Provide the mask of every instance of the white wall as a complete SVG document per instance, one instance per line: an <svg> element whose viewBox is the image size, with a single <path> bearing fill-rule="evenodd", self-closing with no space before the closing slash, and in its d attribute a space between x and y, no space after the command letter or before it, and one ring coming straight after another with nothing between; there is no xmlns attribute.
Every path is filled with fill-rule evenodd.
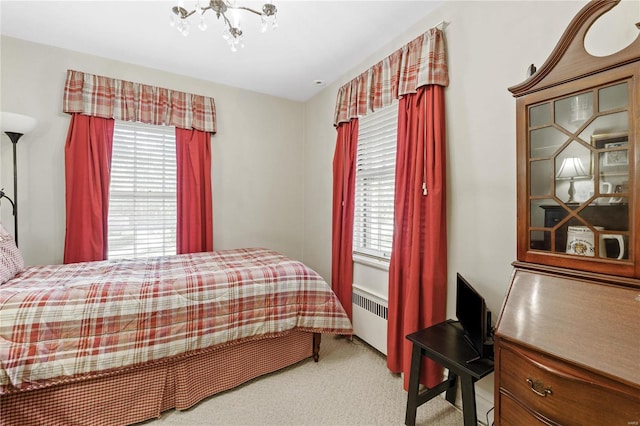
<svg viewBox="0 0 640 426"><path fill-rule="evenodd" d="M533 62L539 68L552 51L567 26L586 1L447 1L402 36L383 47L374 55L308 102L305 123L305 193L314 195L305 199L305 262L322 271L330 271L331 231L331 165L336 132L329 124L333 115L336 95L339 87L395 50L443 20L449 23L445 30L448 56L450 84L446 91L448 192L448 285L447 318L455 318L455 273L460 272L485 296L496 320L512 273L511 263L516 259L516 214L515 101L506 88L524 81L526 68ZM598 38L609 33L624 21L633 39L637 33L632 24L640 18L640 2L626 1L600 20L589 34L588 40L598 30ZM491 402L493 393L492 375L479 382L478 396ZM627 44L631 39L611 50L612 41L605 38L596 51L611 53ZM374 288L379 288L381 283L369 283ZM368 283L357 281L364 287Z"/></svg>
<svg viewBox="0 0 640 426"><path fill-rule="evenodd" d="M6 37L1 38L1 77L0 110L31 115L39 121L36 129L22 138L18 145L19 244L27 264L49 264L62 262L65 225L64 145L70 117L61 111L66 70L71 69L214 97L217 110L218 132L212 139L212 184L214 216L214 249L256 246L267 246L295 258L302 258L303 236L303 107L300 103L193 79L160 71ZM1 166L0 184L12 197L13 189L11 141L3 134L1 138ZM10 231L14 228L9 202L2 202L2 222Z"/></svg>

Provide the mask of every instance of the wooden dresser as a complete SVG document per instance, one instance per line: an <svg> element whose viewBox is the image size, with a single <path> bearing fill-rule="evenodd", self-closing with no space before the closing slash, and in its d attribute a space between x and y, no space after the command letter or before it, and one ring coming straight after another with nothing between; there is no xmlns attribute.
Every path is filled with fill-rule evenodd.
<svg viewBox="0 0 640 426"><path fill-rule="evenodd" d="M496 381L496 424L509 425L559 424L574 425L635 425L640 419L640 289L621 286L595 278L589 279L521 267L516 265L508 296L499 320L495 343Z"/></svg>
<svg viewBox="0 0 640 426"><path fill-rule="evenodd" d="M585 51L584 42L587 31L598 18L619 4L619 0L592 0L577 14L545 63L524 82L509 89L516 98L517 158L517 256L511 282L497 322L494 339L495 369L495 425L640 425L640 39L640 35L623 50L605 57L594 57Z"/></svg>

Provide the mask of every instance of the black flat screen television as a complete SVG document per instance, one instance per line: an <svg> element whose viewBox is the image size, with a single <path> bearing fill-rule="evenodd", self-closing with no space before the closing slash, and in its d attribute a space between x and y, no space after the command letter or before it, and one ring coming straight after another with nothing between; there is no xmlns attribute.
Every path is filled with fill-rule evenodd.
<svg viewBox="0 0 640 426"><path fill-rule="evenodd" d="M465 339L478 355L467 362L482 358L493 358L493 342L491 336L491 314L486 305L485 299L469 284L467 280L458 273L457 278L456 309L456 316L465 333Z"/></svg>

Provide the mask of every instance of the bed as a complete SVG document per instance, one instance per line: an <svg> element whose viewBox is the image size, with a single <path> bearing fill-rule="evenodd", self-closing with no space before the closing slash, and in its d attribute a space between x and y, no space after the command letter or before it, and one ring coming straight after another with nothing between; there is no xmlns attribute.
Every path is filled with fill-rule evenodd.
<svg viewBox="0 0 640 426"><path fill-rule="evenodd" d="M130 424L157 417L167 409L187 409L204 398L311 357L317 361L321 333L352 334L351 324L335 295L319 275L303 264L268 249L254 248L139 259L28 267L0 286L0 425L27 424Z"/></svg>

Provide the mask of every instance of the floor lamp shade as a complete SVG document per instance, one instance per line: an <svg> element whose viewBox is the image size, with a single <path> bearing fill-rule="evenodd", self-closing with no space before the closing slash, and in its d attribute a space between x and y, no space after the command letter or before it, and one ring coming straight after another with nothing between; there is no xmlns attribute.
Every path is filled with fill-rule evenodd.
<svg viewBox="0 0 640 426"><path fill-rule="evenodd" d="M23 135L30 132L35 128L37 121L33 118L25 115L7 112L2 112L0 118L0 126L3 132L8 133L17 133Z"/></svg>
<svg viewBox="0 0 640 426"><path fill-rule="evenodd" d="M13 176L14 184L13 199L12 203L13 207L14 223L14 233L16 244L18 244L18 208L17 185L17 172L16 147L18 140L25 134L31 131L35 128L37 121L33 118L25 115L7 112L0 112L0 127L3 132L7 134L11 141L13 146ZM3 194L3 196L11 200Z"/></svg>

